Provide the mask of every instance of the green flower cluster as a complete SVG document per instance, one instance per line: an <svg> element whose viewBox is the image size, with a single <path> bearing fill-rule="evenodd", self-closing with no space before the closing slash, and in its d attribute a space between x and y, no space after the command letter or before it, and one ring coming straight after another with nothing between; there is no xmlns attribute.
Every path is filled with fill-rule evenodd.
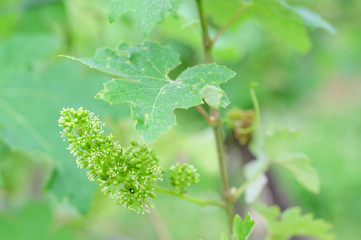
<svg viewBox="0 0 361 240"><path fill-rule="evenodd" d="M131 211L145 213L152 207L149 201L149 197L154 198L155 192L153 184L158 180L162 180L163 170L159 165L159 161L153 152L147 146L134 143L126 149L122 148L112 135L105 137L102 128L104 125L97 116L82 108L76 110L72 108L70 109L62 109L59 121L59 126L63 128L62 137L68 140L69 145L69 149L74 156L77 156L77 164L79 168L88 168L88 176L91 181L97 181L106 195L112 198L116 199L117 203L123 205Z"/></svg>
<svg viewBox="0 0 361 240"><path fill-rule="evenodd" d="M187 187L191 185L191 184L195 184L199 182L199 173L197 173L197 169L192 165L185 163L186 164L181 164L177 161L176 165L172 165L169 170L170 170L170 182L173 187L181 193L183 194L185 190L185 187Z"/></svg>

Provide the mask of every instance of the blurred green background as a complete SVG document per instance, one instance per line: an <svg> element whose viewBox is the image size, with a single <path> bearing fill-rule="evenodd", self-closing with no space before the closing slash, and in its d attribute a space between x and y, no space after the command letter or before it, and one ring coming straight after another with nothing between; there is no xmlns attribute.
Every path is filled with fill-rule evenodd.
<svg viewBox="0 0 361 240"><path fill-rule="evenodd" d="M84 171L77 169L74 159L66 149L66 144L61 141L57 121L61 107L84 107L100 115L102 120L107 123L107 131L113 133L124 146L132 140L141 140L133 129L129 107L125 104L110 107L106 102L95 100L94 96L110 78L73 62L56 57L60 54L91 57L97 48L105 46L114 47L121 42L143 42L143 36L136 29L136 22L132 14L127 14L111 25L107 19L110 0L1 0L0 5L0 239L159 239L156 225L163 221L172 239L218 239L221 232L226 231L225 216L221 210L210 207L202 208L172 197L160 195L153 201L157 209L149 215L132 214L103 196L86 178ZM319 195L309 194L285 172L275 169L277 182L289 205L300 205L305 212L313 212L317 218L323 218L332 223L336 239L359 240L361 233L359 226L361 213L361 17L361 2L354 0L293 0L289 4L305 6L318 13L338 30L334 35L322 29L311 29L307 37L312 43L311 49L306 53L263 28L254 19L245 19L238 28L227 31L215 46L214 54L217 62L229 66L238 75L224 86L232 105L245 109L252 108L248 86L249 81L257 81L260 85L257 91L261 108L261 121L266 129L288 128L300 130L302 137L301 149L312 158L312 164L319 173L322 184ZM166 168L178 160L193 162L201 174L201 182L190 189L191 194L217 199L220 186L212 132L196 110L176 110L178 125L152 144ZM178 19L168 18L151 32L149 38L171 46L180 53L183 64L170 74L173 78L185 68L201 62L202 54L200 31L193 0L184 0ZM231 133L227 133L227 148L231 157L234 149ZM208 7L207 12L215 24L223 19L212 19L213 8ZM236 176L241 165L234 163ZM232 185L240 185L235 175Z"/></svg>

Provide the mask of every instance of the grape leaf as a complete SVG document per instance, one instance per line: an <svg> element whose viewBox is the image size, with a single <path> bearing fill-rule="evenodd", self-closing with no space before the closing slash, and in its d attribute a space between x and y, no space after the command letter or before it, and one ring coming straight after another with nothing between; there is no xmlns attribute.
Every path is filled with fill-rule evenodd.
<svg viewBox="0 0 361 240"><path fill-rule="evenodd" d="M285 129L283 129L266 136L265 141L265 151L267 155L273 163L277 164L289 170L294 176L298 182L308 190L314 193L318 193L320 188L320 181L316 170L310 166L310 159L304 154L296 152L296 144L294 144L297 139L298 133L289 131Z"/></svg>
<svg viewBox="0 0 361 240"><path fill-rule="evenodd" d="M115 76L122 79L114 79L104 84L105 89L99 92L96 97L104 100L112 104L119 104L125 102L131 103L132 107L132 116L136 123L136 129L146 142L151 142L175 124L175 116L173 112L175 108L181 108L186 109L203 103L200 91L208 85L219 89L219 85L234 77L235 73L227 68L213 64L195 66L184 71L179 75L176 81L172 81L168 76L169 71L180 63L178 54L168 47L163 47L156 43L147 40L143 45L130 46L126 44L121 44L118 49L112 50L108 48L103 48L98 50L94 58L81 58L67 57L83 63L91 67ZM229 102L227 95L223 95L220 106L223 107L228 106Z"/></svg>
<svg viewBox="0 0 361 240"><path fill-rule="evenodd" d="M254 220L251 220L251 217L249 213L247 213L243 222L241 217L237 215L234 217L233 224L233 236L232 240L247 240L254 226L255 222Z"/></svg>
<svg viewBox="0 0 361 240"><path fill-rule="evenodd" d="M322 28L329 32L330 33L334 34L337 33L337 30L328 22L323 19L316 13L304 7L294 7L293 10L300 15L303 19L306 25L311 28Z"/></svg>
<svg viewBox="0 0 361 240"><path fill-rule="evenodd" d="M244 174L247 181L251 181L251 183L246 187L245 192L245 200L248 204L254 202L262 191L265 185L267 184L268 180L265 174L269 167L271 163L265 151L264 142L264 135L258 126L252 135L252 141L250 145L250 150L257 158L253 161L246 164L244 168Z"/></svg>
<svg viewBox="0 0 361 240"><path fill-rule="evenodd" d="M204 6L205 12L209 17L210 21L220 27L226 24L231 18L233 16L241 9L245 8L245 4L246 5L243 1L239 0L229 0L225 1L221 0L209 0L204 2ZM231 29L232 29L241 23L244 19L248 17L243 14L241 14L241 16L234 20L234 22L230 25Z"/></svg>
<svg viewBox="0 0 361 240"><path fill-rule="evenodd" d="M246 196L246 202L249 203L254 202L267 182L264 174L268 169L270 165L278 165L290 171L295 178L304 188L313 193L318 193L320 188L320 180L317 172L310 164L310 159L304 154L297 151L297 141L298 132L292 132L286 129L283 129L270 133L265 134L258 130L253 134L253 138L250 149L257 158L256 160L249 163L244 167L245 175L247 180L253 180L253 182L247 187L245 192Z"/></svg>
<svg viewBox="0 0 361 240"><path fill-rule="evenodd" d="M318 193L320 188L320 180L318 176L317 172L314 168L310 166L310 159L305 155L301 153L296 153L275 159L275 162L288 170L293 174L297 181L309 191L314 193Z"/></svg>
<svg viewBox="0 0 361 240"><path fill-rule="evenodd" d="M37 239L42 240L49 239L47 240L75 239L69 227L54 228L52 223L55 219L53 215L49 206L44 204L34 203L29 203L13 216L4 215L0 216L0 230L2 239Z"/></svg>
<svg viewBox="0 0 361 240"><path fill-rule="evenodd" d="M11 151L11 150L8 145L4 143L2 139L0 137L0 162L4 160L4 159Z"/></svg>
<svg viewBox="0 0 361 240"><path fill-rule="evenodd" d="M310 27L311 28L321 28L327 31L332 34L335 34L337 31L332 25L323 19L316 13L304 7L300 6L293 7L283 0L279 0L279 1L282 5L298 14L303 20L306 26Z"/></svg>
<svg viewBox="0 0 361 240"><path fill-rule="evenodd" d="M50 191L53 193L56 198L60 200L67 199L69 203L77 209L81 213L87 213L90 207L91 201L93 198L96 187L86 176L86 170L77 168L73 163L75 163L70 161L64 163L56 168L53 172L51 177L46 187ZM69 158L70 157L64 154L63 159Z"/></svg>
<svg viewBox="0 0 361 240"><path fill-rule="evenodd" d="M245 202L250 203L254 202L261 192L268 181L265 175L265 173L268 168L269 163L268 159L267 159L263 157L259 157L254 161L252 161L246 164L244 170L245 176L247 180L253 180L251 184L248 185L245 191Z"/></svg>
<svg viewBox="0 0 361 240"><path fill-rule="evenodd" d="M295 131L292 131L288 129L281 129L271 132L267 132L264 136L264 150L269 158L273 160L280 157L281 156L286 154L287 155L297 150L297 141L299 137L299 132Z"/></svg>
<svg viewBox="0 0 361 240"><path fill-rule="evenodd" d="M279 2L272 0L256 0L252 10L255 11L255 15L263 27L264 27L277 37L283 41L284 41L297 50L302 53L306 52L310 49L311 45L308 35L307 30L302 19L298 14L291 10L287 8Z"/></svg>
<svg viewBox="0 0 361 240"><path fill-rule="evenodd" d="M225 25L237 12L241 13L238 18L234 19L233 23L229 26L235 30L241 24L250 19L256 19L260 24L264 28L276 37L282 41L285 42L300 52L307 52L311 46L304 20L302 18L299 13L290 8L282 2L275 0L253 0L251 4L247 1L235 0L226 1L218 0L211 0L204 3L205 4L206 13L211 14L210 19L220 26Z"/></svg>
<svg viewBox="0 0 361 240"><path fill-rule="evenodd" d="M220 236L220 240L228 240L228 237L226 233L222 233L221 238Z"/></svg>
<svg viewBox="0 0 361 240"><path fill-rule="evenodd" d="M210 15L211 21L220 26L225 25L237 12L241 12L240 16L230 25L231 29L237 29L238 26L246 20L254 18L258 20L261 25L281 40L284 41L296 49L301 52L307 52L311 45L307 32L307 27L312 28L322 28L331 33L336 33L336 29L329 23L323 19L316 13L304 7L299 6L295 7L291 6L283 0L254 0L251 4L240 0L230 0L225 2L221 0L211 0L205 2L205 8L206 14Z"/></svg>
<svg viewBox="0 0 361 240"><path fill-rule="evenodd" d="M321 219L314 219L312 214L306 214L302 215L300 207L294 207L286 209L282 214L278 206L274 206L270 207L265 205L258 204L254 204L253 206L255 210L263 216L267 220L268 228L268 239L273 240L287 240L294 236L310 236L314 237L318 239L329 240L334 239L333 235L329 232L331 228L330 224Z"/></svg>
<svg viewBox="0 0 361 240"><path fill-rule="evenodd" d="M328 22L323 19L316 13L304 7L294 7L293 10L300 15L303 19L306 25L311 28L322 28L329 32L330 33L334 34L337 33L337 30Z"/></svg>
<svg viewBox="0 0 361 240"><path fill-rule="evenodd" d="M66 148L66 144L61 140L57 123L61 107L78 107L83 106L100 114L109 114L113 112L106 104L82 93L81 89L86 89L90 92L96 92L103 80L100 76L83 72L79 67L69 63L54 63L49 56L55 56L60 42L57 38L51 35L27 34L23 35L16 35L4 42L0 47L0 110L4 114L0 114L0 132L2 140L10 147L36 151L45 153L55 161L55 176L48 189L61 199L67 196L70 204L82 212L86 212L89 207L95 187L81 170L76 168L76 162Z"/></svg>
<svg viewBox="0 0 361 240"><path fill-rule="evenodd" d="M16 202L16 199L23 199L29 196L27 195L33 196L38 193L41 187L37 188L31 185L32 179L34 172L39 172L40 163L44 157L39 154L34 153L15 148L9 148L2 152L0 148L0 173L3 179L3 189L6 193L6 197L12 201ZM39 176L39 182L43 183L45 179ZM43 161L40 167L44 167Z"/></svg>
<svg viewBox="0 0 361 240"><path fill-rule="evenodd" d="M114 22L117 18L123 15L128 12L133 12L135 15L138 22L138 27L141 32L145 35L147 35L153 26L164 21L165 16L169 14L176 17L178 8L182 1L183 0L151 0L153 1L145 0L112 0L110 7L109 20L110 22Z"/></svg>

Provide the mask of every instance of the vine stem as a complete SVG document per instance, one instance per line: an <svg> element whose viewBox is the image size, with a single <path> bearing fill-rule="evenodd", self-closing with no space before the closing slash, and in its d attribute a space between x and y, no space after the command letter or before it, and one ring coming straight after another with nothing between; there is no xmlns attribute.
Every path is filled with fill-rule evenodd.
<svg viewBox="0 0 361 240"><path fill-rule="evenodd" d="M210 118L212 127L215 135L216 142L218 155L218 159L222 184L222 198L224 202L228 220L229 230L230 235L232 234L232 230L234 213L233 203L230 197L230 193L228 181L227 171L225 159L224 142L221 123L220 118L220 114L218 110L212 109ZM202 0L196 0L202 31L203 46L204 54L204 62L209 63L213 62L212 54L212 50L213 44L211 39L209 35L208 26L205 17L203 9L203 5Z"/></svg>
<svg viewBox="0 0 361 240"><path fill-rule="evenodd" d="M224 140L219 113L220 112L212 108L212 118L217 119L214 125L212 126L214 131L215 136L218 155L218 159L221 177L222 185L222 197L224 200L226 204L226 209L230 234L232 234L233 221L234 213L233 200L230 196L230 191L229 187L227 170L225 154L224 147Z"/></svg>
<svg viewBox="0 0 361 240"><path fill-rule="evenodd" d="M218 120L214 125L213 127L215 135L217 148L218 156L219 160L219 164L222 182L223 192L223 196L225 196L229 191L229 186L228 181L227 170L225 160L224 146L223 139L223 135L221 125L219 119L220 119L219 114L220 113L216 110L212 109L212 116L213 118Z"/></svg>
<svg viewBox="0 0 361 240"><path fill-rule="evenodd" d="M213 62L212 55L212 41L209 35L208 26L205 17L203 9L203 5L202 0L196 0L201 25L202 31L203 46L204 54L204 61L205 63L209 63Z"/></svg>
<svg viewBox="0 0 361 240"><path fill-rule="evenodd" d="M182 199L195 203L201 206L206 206L210 205L219 207L224 208L225 208L225 204L221 201L204 199L191 196L184 194L165 188L160 187L158 186L154 186L155 191L157 192L175 196Z"/></svg>

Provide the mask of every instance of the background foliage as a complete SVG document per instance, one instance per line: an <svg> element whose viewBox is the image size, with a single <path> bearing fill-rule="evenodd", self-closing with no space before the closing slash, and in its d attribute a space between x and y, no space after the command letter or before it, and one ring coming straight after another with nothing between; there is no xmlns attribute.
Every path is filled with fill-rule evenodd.
<svg viewBox="0 0 361 240"><path fill-rule="evenodd" d="M95 190L96 186L89 182L82 171L75 168L75 162L60 137L57 121L61 107L84 107L100 115L108 127L125 146L132 140L139 140L129 116L129 106L123 104L111 107L104 101L95 100L94 96L110 78L55 56L59 54L78 56L93 56L94 50L101 46L116 47L121 41L141 43L147 29L133 30L138 28L135 14L126 13L110 25L108 19L110 1L98 0L2 0L0 6L0 231L13 239L34 236L38 239L158 239L154 226L160 216L166 224L173 239L216 239L226 226L221 224L224 217L222 210L210 208L200 208L182 200L160 195L155 201L158 210L150 215L134 215L119 207ZM290 28L281 28L272 19L246 20L247 10L239 23L221 37L215 47L215 58L219 64L227 64L238 76L222 85L233 105L246 109L252 107L248 91L248 81L260 82L258 90L263 125L268 129L288 128L301 130L301 149L308 154L321 179L321 190L316 196L306 191L283 168L276 168L278 184L290 205L300 205L305 212L313 212L317 218L324 218L333 224L337 239L357 239L361 232L358 226L361 200L360 162L361 124L360 64L361 60L361 20L357 10L361 8L361 2L354 0L294 1L287 2L293 6L302 5L317 12L337 29L337 34L331 35L318 27L334 33L333 27L321 22L308 34L296 21ZM162 158L164 166L170 166L177 160L189 161L196 166L201 175L200 183L188 191L216 198L213 189L220 188L215 150L211 132L196 111L176 110L178 125L154 143L153 147ZM201 41L197 14L192 0L184 0L180 7L180 18L167 17L164 22L151 31L149 37L174 48L180 55L182 63L168 75L174 80L182 70L199 62L202 57ZM222 9L214 9L217 0L206 2L206 12L211 14L216 10L222 13L211 19L214 26L221 26L233 10L225 3ZM228 150L230 155L238 153L228 133ZM235 161L230 164L235 171L240 168L240 163ZM260 6L254 10L257 14L267 11ZM231 182L237 184L241 179L236 176Z"/></svg>

